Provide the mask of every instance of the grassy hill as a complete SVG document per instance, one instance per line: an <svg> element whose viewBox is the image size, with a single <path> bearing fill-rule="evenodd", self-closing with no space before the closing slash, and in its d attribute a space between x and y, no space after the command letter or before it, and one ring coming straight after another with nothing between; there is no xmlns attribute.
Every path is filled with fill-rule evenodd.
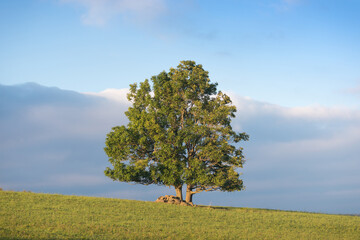
<svg viewBox="0 0 360 240"><path fill-rule="evenodd" d="M278 239L360 239L360 217L353 216L332 215L243 208L215 207L192 207L169 205L160 203L88 197L69 196L49 194L41 194L21 192L0 191L0 239Z"/></svg>

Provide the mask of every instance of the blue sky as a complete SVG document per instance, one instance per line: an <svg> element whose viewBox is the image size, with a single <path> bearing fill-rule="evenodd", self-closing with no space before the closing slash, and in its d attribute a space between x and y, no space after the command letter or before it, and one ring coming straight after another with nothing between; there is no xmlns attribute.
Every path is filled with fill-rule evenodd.
<svg viewBox="0 0 360 240"><path fill-rule="evenodd" d="M28 1L1 1L0 31L1 37L0 77L3 84L31 82L84 92L99 91L109 88L126 88L130 83L140 81L178 64L180 60L191 59L201 63L211 74L213 81L219 82L221 89L233 91L256 99L291 106L299 106L319 103L326 106L339 105L358 106L359 99L345 92L360 85L359 55L360 47L359 11L360 5L357 1L311 1L307 0L229 1L196 1L188 0L178 4L174 1L158 0L129 1L121 0L32 0Z"/></svg>
<svg viewBox="0 0 360 240"><path fill-rule="evenodd" d="M360 204L359 154L360 132L360 2L353 0L340 1L280 0L173 1L167 0L28 0L24 1L0 1L0 116L0 185L7 189L118 197L151 200L170 189L137 186L110 182L101 173L108 163L102 150L105 136L112 126L127 123L123 113L129 105L124 98L129 84L141 81L177 65L180 60L194 60L209 71L211 80L219 83L218 89L229 93L238 109L234 127L249 133L252 140L244 145L248 160L243 169L246 191L237 193L219 193L199 194L198 201L208 205L208 199L213 199L213 204L359 214Z"/></svg>

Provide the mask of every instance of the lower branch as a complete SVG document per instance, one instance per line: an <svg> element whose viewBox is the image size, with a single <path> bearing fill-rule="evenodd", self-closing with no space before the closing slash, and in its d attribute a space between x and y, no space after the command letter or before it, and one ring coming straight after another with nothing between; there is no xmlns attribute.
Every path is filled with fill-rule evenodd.
<svg viewBox="0 0 360 240"><path fill-rule="evenodd" d="M193 194L199 193L205 191L205 192L214 191L220 190L220 187L216 186L216 187L213 186L209 187L202 186L195 188L195 191L190 192Z"/></svg>

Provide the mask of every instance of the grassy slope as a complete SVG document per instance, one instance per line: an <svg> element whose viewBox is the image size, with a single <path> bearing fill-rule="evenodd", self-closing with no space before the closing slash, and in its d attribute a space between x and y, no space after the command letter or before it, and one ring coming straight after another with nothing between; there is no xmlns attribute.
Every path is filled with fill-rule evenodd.
<svg viewBox="0 0 360 240"><path fill-rule="evenodd" d="M242 208L228 208L188 207L162 204L160 203L88 197L84 197L1 191L0 196L0 239L129 239L141 239L145 238L156 239L360 239L360 217L354 216L329 215L297 212L291 212Z"/></svg>

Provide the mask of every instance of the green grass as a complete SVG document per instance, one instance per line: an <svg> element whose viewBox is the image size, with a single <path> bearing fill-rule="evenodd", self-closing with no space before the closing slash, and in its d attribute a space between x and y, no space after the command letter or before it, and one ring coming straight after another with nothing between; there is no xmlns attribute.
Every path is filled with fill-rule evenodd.
<svg viewBox="0 0 360 240"><path fill-rule="evenodd" d="M297 212L291 212L259 209L216 207L189 207L164 204L160 203L88 197L69 196L49 194L40 194L25 192L0 191L0 239L328 239L360 239L360 217L354 216L333 215Z"/></svg>

